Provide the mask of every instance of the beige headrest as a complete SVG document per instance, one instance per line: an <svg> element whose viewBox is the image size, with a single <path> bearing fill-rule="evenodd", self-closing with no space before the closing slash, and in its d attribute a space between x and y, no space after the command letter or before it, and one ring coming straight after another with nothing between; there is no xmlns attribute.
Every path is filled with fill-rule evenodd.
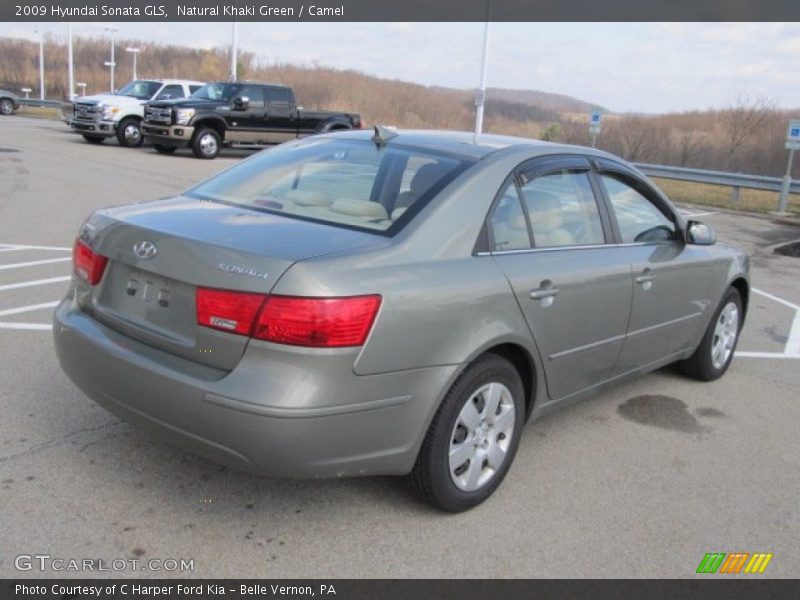
<svg viewBox="0 0 800 600"><path fill-rule="evenodd" d="M305 190L298 190L294 189L288 191L284 196L286 199L291 200L296 204L300 206L326 206L330 205L332 201L321 192Z"/></svg>
<svg viewBox="0 0 800 600"><path fill-rule="evenodd" d="M362 217L374 219L388 219L389 217L384 206L376 202L350 198L339 198L330 207L331 211L352 216Z"/></svg>
<svg viewBox="0 0 800 600"><path fill-rule="evenodd" d="M526 191L525 194L527 206L530 213L531 223L534 234L539 233L549 233L561 227L564 220L564 215L560 201L557 196L546 192L540 192Z"/></svg>
<svg viewBox="0 0 800 600"><path fill-rule="evenodd" d="M391 221L395 221L401 217L406 211L408 207L398 207L393 210L391 214Z"/></svg>

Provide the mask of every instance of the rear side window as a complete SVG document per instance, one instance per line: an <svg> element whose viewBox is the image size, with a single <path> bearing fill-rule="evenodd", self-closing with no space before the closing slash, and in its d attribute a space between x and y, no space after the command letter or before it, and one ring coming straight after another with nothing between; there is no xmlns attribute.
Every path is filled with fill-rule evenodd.
<svg viewBox="0 0 800 600"><path fill-rule="evenodd" d="M653 243L668 242L677 238L677 232L675 224L649 199L621 178L607 174L602 174L601 179L611 203L621 234L623 243Z"/></svg>
<svg viewBox="0 0 800 600"><path fill-rule="evenodd" d="M293 95L291 89L279 87L268 87L266 90L266 103L291 103L293 100Z"/></svg>
<svg viewBox="0 0 800 600"><path fill-rule="evenodd" d="M596 245L605 243L604 235L599 210L587 172L562 170L542 175L524 184L521 189L531 224L535 247L540 248L583 245Z"/></svg>
<svg viewBox="0 0 800 600"><path fill-rule="evenodd" d="M527 222L516 187L513 180L506 188L493 210L489 225L491 232L491 243L492 251L503 251L529 249L531 246Z"/></svg>
<svg viewBox="0 0 800 600"><path fill-rule="evenodd" d="M190 191L190 195L197 198L228 203L298 218L392 234L403 226L431 199L471 163L461 158L398 145L378 146L369 141L312 139L303 143L281 146L259 154L211 179Z"/></svg>
<svg viewBox="0 0 800 600"><path fill-rule="evenodd" d="M189 85L189 88L190 94L193 94L203 86L199 85Z"/></svg>

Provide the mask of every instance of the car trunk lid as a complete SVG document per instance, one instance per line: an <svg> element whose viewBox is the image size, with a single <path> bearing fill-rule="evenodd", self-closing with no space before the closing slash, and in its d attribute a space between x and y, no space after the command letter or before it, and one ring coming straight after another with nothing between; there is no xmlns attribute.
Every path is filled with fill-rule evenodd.
<svg viewBox="0 0 800 600"><path fill-rule="evenodd" d="M225 370L233 369L243 355L249 337L197 325L196 290L203 287L267 295L283 273L296 261L384 241L380 236L278 216L219 203L180 197L174 199L110 209L96 213L89 225L94 230L93 250L109 259L101 282L79 298L82 306L106 325L154 347L197 362Z"/></svg>

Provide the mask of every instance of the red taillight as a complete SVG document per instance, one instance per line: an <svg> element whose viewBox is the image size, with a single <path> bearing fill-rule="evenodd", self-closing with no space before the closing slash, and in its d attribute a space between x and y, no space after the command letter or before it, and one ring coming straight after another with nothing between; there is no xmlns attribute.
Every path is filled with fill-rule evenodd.
<svg viewBox="0 0 800 600"><path fill-rule="evenodd" d="M363 345L370 331L381 302L381 297L377 295L331 298L272 296L206 288L196 288L197 321L200 325L281 344L315 347L343 347Z"/></svg>
<svg viewBox="0 0 800 600"><path fill-rule="evenodd" d="M75 273L91 285L96 285L102 278L108 258L93 252L90 247L79 239L76 239L73 249L73 264Z"/></svg>
<svg viewBox="0 0 800 600"><path fill-rule="evenodd" d="M197 323L201 325L221 330L244 335L250 335L255 318L265 299L264 295L205 288L197 288L196 295Z"/></svg>
<svg viewBox="0 0 800 600"><path fill-rule="evenodd" d="M333 298L307 298L283 296L269 296L264 304L253 333L254 337L273 342L294 345L316 347L336 347L359 346L364 344L369 333L381 303L381 297L377 295Z"/></svg>

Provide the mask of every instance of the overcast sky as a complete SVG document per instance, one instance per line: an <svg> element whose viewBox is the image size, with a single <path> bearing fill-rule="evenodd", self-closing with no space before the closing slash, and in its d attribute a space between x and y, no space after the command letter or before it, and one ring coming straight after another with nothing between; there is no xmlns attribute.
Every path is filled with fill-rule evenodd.
<svg viewBox="0 0 800 600"><path fill-rule="evenodd" d="M538 90L566 94L619 111L663 112L726 106L734 95L766 96L786 108L800 108L800 23L492 23L488 86ZM240 23L239 47L256 52L263 60L307 64L315 63L356 70L383 77L401 79L428 85L473 88L478 84L483 34L483 23ZM222 23L120 23L118 36L206 48L230 45L231 25ZM36 24L0 23L0 37L23 37L34 40ZM77 23L73 25L74 35L105 35L103 23ZM65 38L67 25L62 23L38 24L46 31Z"/></svg>

